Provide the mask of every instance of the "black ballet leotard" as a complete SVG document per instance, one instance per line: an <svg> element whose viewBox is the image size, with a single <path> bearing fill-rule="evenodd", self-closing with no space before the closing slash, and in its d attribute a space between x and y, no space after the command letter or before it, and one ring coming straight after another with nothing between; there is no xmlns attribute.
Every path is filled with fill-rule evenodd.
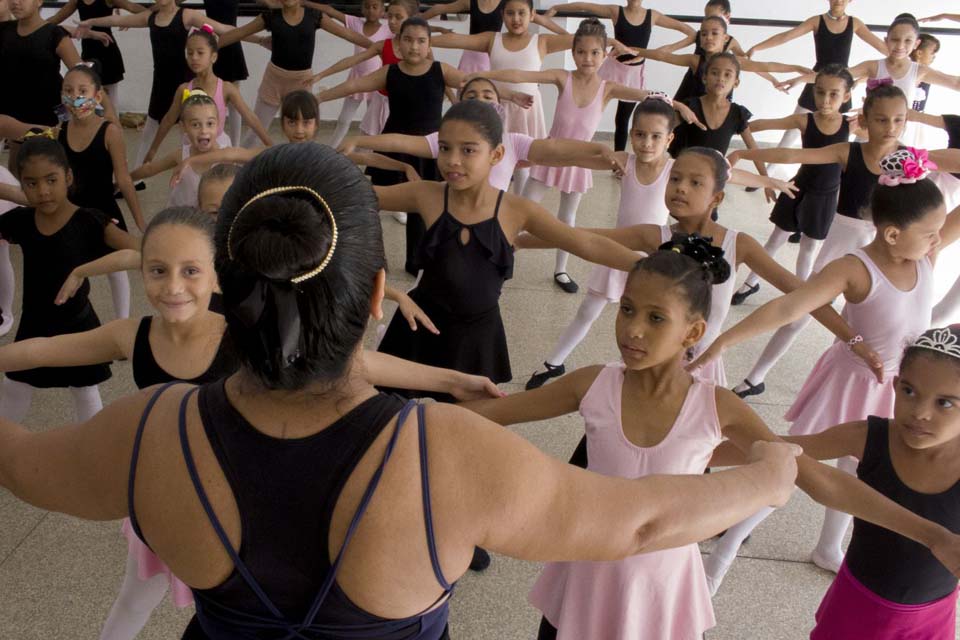
<svg viewBox="0 0 960 640"><path fill-rule="evenodd" d="M675 158L683 149L695 146L709 147L718 150L721 154L726 155L733 136L741 133L748 127L752 114L746 107L735 103L731 103L727 116L719 128L703 130L693 125L686 123L681 123L675 130L675 137L669 148L670 154ZM687 100L685 104L696 114L698 119L706 125L706 121L700 97Z"/></svg>
<svg viewBox="0 0 960 640"><path fill-rule="evenodd" d="M80 151L75 151L68 143L68 131L70 122L63 123L58 139L66 152L74 178L71 200L74 204L99 210L115 221L120 228L126 231L127 227L121 210L114 196L114 173L112 159L105 143L106 132L111 123L105 120L87 147Z"/></svg>
<svg viewBox="0 0 960 640"><path fill-rule="evenodd" d="M824 239L836 212L841 179L841 168L839 164L827 165L802 165L794 178L798 191L794 199L781 193L769 219L779 228L791 232L800 232L808 237L820 240ZM807 115L807 125L802 137L802 148L807 149L820 148L843 142L847 142L849 138L849 124L844 118L838 131L831 135L823 134L818 128L814 114Z"/></svg>
<svg viewBox="0 0 960 640"><path fill-rule="evenodd" d="M105 33L115 41L111 44L105 45L92 39L86 38L81 41L81 58L86 61L98 61L100 66L99 73L103 85L110 85L118 83L123 79L125 70L122 54L110 27L94 27L93 30ZM113 15L113 7L109 6L105 0L95 0L89 4L83 0L77 0L77 7L80 19L86 20Z"/></svg>
<svg viewBox="0 0 960 640"><path fill-rule="evenodd" d="M496 8L492 11L488 13L481 11L476 0L471 0L470 5L470 17L469 34L475 34L489 32L497 33L501 31L503 26L503 15L502 13L506 0L501 0Z"/></svg>
<svg viewBox="0 0 960 640"><path fill-rule="evenodd" d="M54 304L55 297L74 268L101 257L111 250L104 242L104 228L110 223L106 215L94 209L79 208L62 228L50 235L44 235L37 228L34 208L20 207L0 216L0 235L9 242L21 246L23 257L23 294L22 313L15 341L87 331L99 327L100 322L89 300L90 283L86 279L73 296L61 305ZM105 363L71 367L45 367L6 373L9 378L38 388L83 387L101 383L111 377L109 365Z"/></svg>
<svg viewBox="0 0 960 640"><path fill-rule="evenodd" d="M213 69L216 76L224 81L237 82L247 79L249 75L241 43L238 42L219 49ZM205 12L211 19L221 23L236 26L238 17L239 5L239 0L203 0Z"/></svg>
<svg viewBox="0 0 960 640"><path fill-rule="evenodd" d="M614 24L615 38L619 41L634 47L644 48L648 47L652 29L652 11L648 9L644 19L640 25L634 25L628 21L624 13L624 7L619 7L618 16ZM615 116L614 150L621 151L625 149L629 135L630 119L637 103L618 100ZM618 61L624 63L633 56L628 55L618 56ZM644 62L642 61L630 66L643 66Z"/></svg>
<svg viewBox="0 0 960 640"><path fill-rule="evenodd" d="M141 389L179 379L171 375L156 362L149 340L152 316L145 316L141 319L136 335L132 358L132 371L135 384ZM239 361L227 331L225 332L213 360L207 370L198 376L182 381L194 384L203 384L221 379L235 373L239 368Z"/></svg>
<svg viewBox="0 0 960 640"><path fill-rule="evenodd" d="M676 101L685 101L691 98L701 96L706 93L706 89L703 80L706 67L705 63L707 56L706 52L702 48L700 42L700 35L698 31L696 37L694 54L700 56L700 62L695 74L692 70L688 68L676 93L673 99ZM728 35L724 45L723 51L727 51L732 41L732 37ZM733 92L731 92L728 99L733 100Z"/></svg>
<svg viewBox="0 0 960 640"><path fill-rule="evenodd" d="M874 189L880 176L874 173L866 166L862 151L862 143L851 141L846 169L842 174L838 201L837 214L856 219L863 219L862 212L869 204Z"/></svg>
<svg viewBox="0 0 960 640"><path fill-rule="evenodd" d="M320 27L325 16L319 11L311 8L304 8L304 13L301 21L295 25L290 25L283 17L282 10L278 9L268 11L264 16L266 30L272 34L271 63L284 70L297 71L310 69L312 65L316 43L316 32Z"/></svg>
<svg viewBox="0 0 960 640"><path fill-rule="evenodd" d="M439 131L444 96L445 84L441 63L434 61L426 73L416 76L405 74L397 64L390 65L387 72L386 85L390 109L390 113L382 133L398 133L421 136ZM421 217L415 212L409 212L406 227L406 251L405 270L415 275L418 271L414 265L416 253L425 231ZM412 165L423 180L436 180L440 178L435 159L423 159L405 154L385 154ZM382 186L397 184L406 181L403 173L371 168L367 170L374 184Z"/></svg>
<svg viewBox="0 0 960 640"><path fill-rule="evenodd" d="M514 260L513 249L505 235L499 220L500 193L493 216L472 226L460 222L448 209L446 188L444 194L444 208L439 218L427 231L418 253L416 266L424 270L421 280L409 295L429 316L440 331L439 335L422 330L412 331L401 313L395 314L379 347L379 351L422 363L490 377L495 382L506 382L512 379L508 349L499 303L503 283L512 277ZM465 229L468 237L465 245L460 238Z"/></svg>
<svg viewBox="0 0 960 640"><path fill-rule="evenodd" d="M160 122L172 105L176 91L180 84L189 80L192 76L186 63L186 59L184 54L188 32L183 21L183 10L179 8L168 26L160 26L156 25L156 14L152 14L148 20L150 39L154 62L154 71L147 116Z"/></svg>
<svg viewBox="0 0 960 640"><path fill-rule="evenodd" d="M828 64L839 64L848 67L854 32L854 19L850 16L846 30L838 34L830 32L822 15L818 27L814 34L816 62L813 70L818 71ZM804 89L798 101L799 106L810 111L815 111L814 84L807 84ZM841 108L842 113L848 111L852 106L852 102L846 102Z"/></svg>
<svg viewBox="0 0 960 640"><path fill-rule="evenodd" d="M59 122L54 109L61 103L62 78L60 74L61 60L57 53L57 48L63 39L69 37L64 29L56 25L44 24L26 36L17 34L17 20L0 22L0 75L6 87L0 92L0 112L24 122L53 126Z"/></svg>

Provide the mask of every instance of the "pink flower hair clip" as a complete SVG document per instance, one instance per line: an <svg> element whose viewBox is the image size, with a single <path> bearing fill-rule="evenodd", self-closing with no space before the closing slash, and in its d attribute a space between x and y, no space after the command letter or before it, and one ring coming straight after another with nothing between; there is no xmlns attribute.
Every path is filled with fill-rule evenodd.
<svg viewBox="0 0 960 640"><path fill-rule="evenodd" d="M880 162L882 173L879 179L879 183L884 186L893 187L905 184L913 184L928 177L931 172L937 170L937 164L930 160L927 150L909 147L904 149L900 149L884 157Z"/></svg>

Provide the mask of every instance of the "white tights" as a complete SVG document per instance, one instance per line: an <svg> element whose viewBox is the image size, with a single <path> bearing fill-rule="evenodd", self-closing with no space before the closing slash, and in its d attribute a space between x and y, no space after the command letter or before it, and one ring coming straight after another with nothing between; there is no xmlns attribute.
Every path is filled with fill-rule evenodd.
<svg viewBox="0 0 960 640"><path fill-rule="evenodd" d="M798 278L805 280L810 276L818 250L822 241L801 235L801 239L795 272ZM765 251L773 258L777 252L787 241L790 233L775 226L764 247ZM752 271L745 280L743 288L756 285L760 278Z"/></svg>
<svg viewBox="0 0 960 640"><path fill-rule="evenodd" d="M338 119L337 125L330 141L329 145L335 148L339 146L348 133L356 113L364 100L348 97L343 100L342 109Z"/></svg>
<svg viewBox="0 0 960 640"><path fill-rule="evenodd" d="M279 110L279 105L271 105L266 103L258 97L255 104L254 113L264 128L268 130L274 118ZM250 128L242 140L242 146L246 148L250 148L255 145L258 139L256 133Z"/></svg>
<svg viewBox="0 0 960 640"><path fill-rule="evenodd" d="M139 579L137 559L132 555L128 555L123 583L101 632L100 640L133 640L146 624L152 612L162 601L168 588L169 581L166 575L160 573L146 580Z"/></svg>
<svg viewBox="0 0 960 640"><path fill-rule="evenodd" d="M588 291L579 308L574 318L563 332L557 344L545 362L551 365L562 365L573 350L586 336L592 325L600 315L608 302L606 298Z"/></svg>
<svg viewBox="0 0 960 640"><path fill-rule="evenodd" d="M529 178L529 174L530 170L529 167L525 168L518 168L513 171L512 188L512 192L516 195L523 195Z"/></svg>
<svg viewBox="0 0 960 640"><path fill-rule="evenodd" d="M711 593L715 593L726 573L732 564L742 543L763 520L773 512L774 508L764 508L745 520L727 530L716 543L709 556L704 559L704 568ZM837 572L843 560L842 542L847 529L852 519L851 515L827 508L819 539L812 555L815 565ZM851 475L855 475L858 462L852 456L837 460L837 468Z"/></svg>
<svg viewBox="0 0 960 640"><path fill-rule="evenodd" d="M9 244L5 241L0 241L0 308L4 314L12 317L15 291L15 277L13 267L10 260L10 251Z"/></svg>
<svg viewBox="0 0 960 640"><path fill-rule="evenodd" d="M145 122L144 126L141 133L140 143L135 157L135 161L131 169L136 169L143 165L147 154L159 128L159 122L152 118L148 117Z"/></svg>
<svg viewBox="0 0 960 640"><path fill-rule="evenodd" d="M128 276L125 271L109 273L107 277L110 286L113 303L117 319L128 318L130 313L130 286Z"/></svg>
<svg viewBox="0 0 960 640"><path fill-rule="evenodd" d="M231 102L227 104L228 111L227 122L225 125L225 131L230 139L232 146L240 146L242 131L242 117L239 111ZM231 83L240 91L240 82Z"/></svg>
<svg viewBox="0 0 960 640"><path fill-rule="evenodd" d="M583 194L561 192L557 216L560 221L571 227L575 226L576 213ZM523 192L523 197L538 203L542 201L550 187L535 178L529 178L526 182ZM558 249L556 256L554 274L566 272L566 267L569 253Z"/></svg>
<svg viewBox="0 0 960 640"><path fill-rule="evenodd" d="M0 416L15 422L22 422L30 408L34 388L29 385L9 378L5 378L0 389ZM102 409L102 403L97 384L84 387L69 387L75 406L75 415L77 422L83 422L91 418Z"/></svg>
<svg viewBox="0 0 960 640"><path fill-rule="evenodd" d="M115 110L118 116L120 112L119 97L119 83L116 83L108 85L104 85L103 88Z"/></svg>

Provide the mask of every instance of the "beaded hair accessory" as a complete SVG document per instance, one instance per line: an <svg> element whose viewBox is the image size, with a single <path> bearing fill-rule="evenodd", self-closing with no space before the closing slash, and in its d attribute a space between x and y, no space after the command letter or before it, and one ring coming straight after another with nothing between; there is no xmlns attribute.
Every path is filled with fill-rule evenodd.
<svg viewBox="0 0 960 640"><path fill-rule="evenodd" d="M659 100L664 102L671 106L673 105L673 100L666 93L658 91L651 91L643 101L652 100Z"/></svg>
<svg viewBox="0 0 960 640"><path fill-rule="evenodd" d="M937 164L931 161L926 150L909 147L905 149L900 149L884 157L880 162L882 173L879 179L879 183L884 186L893 187L905 184L913 184L928 177L930 173L938 168Z"/></svg>
<svg viewBox="0 0 960 640"><path fill-rule="evenodd" d="M268 189L252 197L242 206L234 218L228 231L227 240L227 250L230 260L236 259L233 252L233 234L237 220L241 217L246 209L253 203L265 197L287 193L305 193L319 203L326 214L332 229L330 246L324 258L316 267L300 275L290 278L290 283L299 284L320 274L328 265L332 259L337 245L338 237L338 230L333 212L323 197L313 189L305 186L284 186Z"/></svg>
<svg viewBox="0 0 960 640"><path fill-rule="evenodd" d="M939 352L954 358L960 359L960 339L948 328L938 328L926 332L917 339L910 347L927 349Z"/></svg>

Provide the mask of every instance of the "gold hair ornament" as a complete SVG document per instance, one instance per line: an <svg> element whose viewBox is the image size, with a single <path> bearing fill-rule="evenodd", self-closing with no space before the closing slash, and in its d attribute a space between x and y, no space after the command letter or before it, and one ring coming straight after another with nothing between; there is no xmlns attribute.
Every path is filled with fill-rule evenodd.
<svg viewBox="0 0 960 640"><path fill-rule="evenodd" d="M233 232L237 221L248 207L253 203L265 197L279 194L295 192L303 192L308 194L312 197L321 205L327 216L331 225L332 231L330 246L323 260L314 268L307 272L291 278L290 283L299 284L320 274L328 265L332 259L337 245L338 237L338 230L332 210L322 196L314 190L305 186L283 186L268 189L257 194L248 200L240 209L232 222L228 231L227 242L228 257L234 261L233 248Z"/></svg>

